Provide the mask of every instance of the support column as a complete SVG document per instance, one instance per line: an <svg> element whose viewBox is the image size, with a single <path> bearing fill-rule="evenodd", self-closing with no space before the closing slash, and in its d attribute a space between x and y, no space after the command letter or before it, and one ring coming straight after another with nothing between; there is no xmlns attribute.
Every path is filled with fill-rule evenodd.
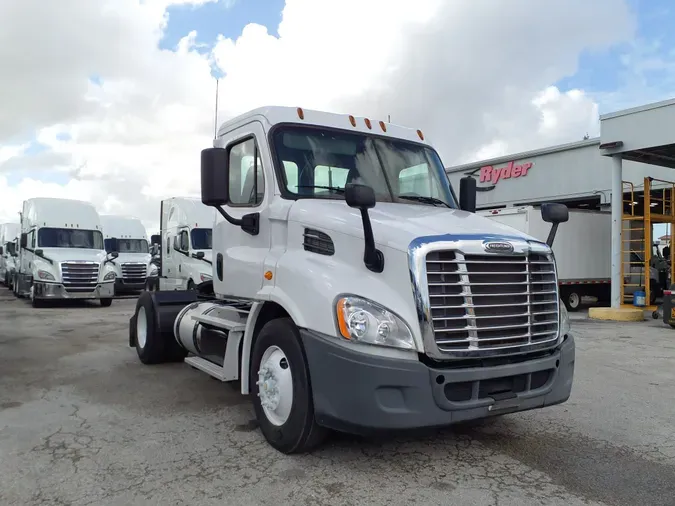
<svg viewBox="0 0 675 506"><path fill-rule="evenodd" d="M619 308L623 300L623 295L621 291L621 252L622 240L621 236L622 228L623 202L622 169L622 159L621 155L612 155L612 185L611 216L612 220L611 233L611 308Z"/></svg>

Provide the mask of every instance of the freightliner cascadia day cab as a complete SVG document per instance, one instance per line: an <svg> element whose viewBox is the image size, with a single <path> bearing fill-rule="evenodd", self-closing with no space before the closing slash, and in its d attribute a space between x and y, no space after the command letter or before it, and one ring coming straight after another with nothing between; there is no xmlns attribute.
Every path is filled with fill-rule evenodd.
<svg viewBox="0 0 675 506"><path fill-rule="evenodd" d="M159 290L192 290L198 285L206 281L210 281L212 276L212 228L216 214L213 209L203 204L199 199L178 197L174 197L161 201L160 223L162 242L160 250Z"/></svg>
<svg viewBox="0 0 675 506"><path fill-rule="evenodd" d="M0 225L0 281L6 286L11 288L12 279L16 269L16 258L17 254L16 249L20 226L18 223L6 223Z"/></svg>
<svg viewBox="0 0 675 506"><path fill-rule="evenodd" d="M559 301L555 262L550 248L559 223L568 220L567 207L557 204L542 205L543 218L553 225L546 243L475 214L476 182L471 178L462 179L458 199L449 184L439 156L420 131L365 118L284 107L258 108L221 125L214 146L201 152L201 200L218 212L213 228L213 280L190 292L142 292L130 322L130 340L143 364L180 360L223 381L240 380L242 394L251 394L262 434L273 447L284 453L305 452L319 444L328 429L367 434L376 430L433 427L559 404L570 397L575 361L575 344L564 305Z"/></svg>
<svg viewBox="0 0 675 506"><path fill-rule="evenodd" d="M102 306L111 306L114 294L115 271L111 262L117 257L117 253L106 254L99 215L91 203L77 200L50 198L34 198L24 201L21 217L20 256L15 285L15 294L20 297L29 297L36 308L46 299L99 299Z"/></svg>
<svg viewBox="0 0 675 506"><path fill-rule="evenodd" d="M107 253L118 252L118 257L111 264L115 271L115 294L123 293L145 289L151 260L146 229L140 220L134 217L110 215L100 215L101 223L103 228L104 246Z"/></svg>

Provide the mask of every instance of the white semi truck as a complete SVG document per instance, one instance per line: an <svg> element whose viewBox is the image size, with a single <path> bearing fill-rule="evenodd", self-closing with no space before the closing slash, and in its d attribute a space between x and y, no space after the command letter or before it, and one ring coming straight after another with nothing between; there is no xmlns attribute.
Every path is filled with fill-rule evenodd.
<svg viewBox="0 0 675 506"><path fill-rule="evenodd" d="M573 209L569 211L569 220L561 230L553 249L557 266L560 295L568 310L575 311L581 307L583 297L593 297L602 302L609 302L611 282L611 213L599 211ZM500 209L478 211L478 214L499 222L541 240L546 240L550 226L542 220L540 208L532 206L520 206ZM625 292L628 296L645 284L643 268L640 264L645 253L637 251L630 254L630 261L626 258L625 271ZM656 299L668 285L657 267L660 257L653 256L650 269L651 304L655 303ZM641 243L633 243L637 247Z"/></svg>
<svg viewBox="0 0 675 506"><path fill-rule="evenodd" d="M161 240L158 290L192 290L198 285L212 279L212 228L216 214L213 209L203 204L198 198L173 197L162 201L160 215Z"/></svg>
<svg viewBox="0 0 675 506"><path fill-rule="evenodd" d="M180 360L222 381L240 381L241 394L250 394L262 434L273 447L284 453L304 452L319 444L329 429L366 434L376 430L433 427L560 404L570 397L575 363L575 343L564 306L559 302L556 269L550 246L558 224L567 220L567 208L559 203L542 206L543 219L553 224L547 243L475 214L476 187L473 178L462 179L458 200L447 180L441 160L421 131L359 117L283 107L255 109L220 126L214 147L201 151L201 201L217 210L213 231L213 280L192 291L142 292L130 320L129 342L145 365Z"/></svg>
<svg viewBox="0 0 675 506"><path fill-rule="evenodd" d="M16 268L16 264L15 260L17 254L16 249L20 226L18 223L5 223L0 225L0 282L11 289L11 284Z"/></svg>
<svg viewBox="0 0 675 506"><path fill-rule="evenodd" d="M114 294L115 270L111 262L118 256L115 252L107 254L104 245L100 218L92 203L77 200L50 198L33 198L24 201L21 216L21 227L19 259L13 292L20 297L29 297L34 307L40 307L45 300L64 299L99 299L102 306L111 306Z"/></svg>
<svg viewBox="0 0 675 506"><path fill-rule="evenodd" d="M146 288L151 258L146 229L139 218L126 216L108 215L100 215L104 238L104 245L107 253L118 252L118 257L111 262L116 274L115 285L115 293L119 294L142 290Z"/></svg>

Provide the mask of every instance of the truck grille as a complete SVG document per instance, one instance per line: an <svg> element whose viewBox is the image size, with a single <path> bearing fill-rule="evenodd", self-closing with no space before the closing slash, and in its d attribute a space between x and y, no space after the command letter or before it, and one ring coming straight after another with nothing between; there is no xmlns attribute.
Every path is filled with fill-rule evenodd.
<svg viewBox="0 0 675 506"><path fill-rule="evenodd" d="M90 292L95 290L98 284L99 268L99 264L92 262L63 262L61 265L62 279L65 290L69 292Z"/></svg>
<svg viewBox="0 0 675 506"><path fill-rule="evenodd" d="M131 283L144 283L146 276L146 264L142 263L122 263L121 267L122 271L122 277L124 282Z"/></svg>
<svg viewBox="0 0 675 506"><path fill-rule="evenodd" d="M436 345L441 352L454 352L503 349L555 342L558 337L559 320L558 289L554 262L551 256L539 253L531 253L524 255L466 255L456 251L430 251L426 258L427 277L432 323Z"/></svg>

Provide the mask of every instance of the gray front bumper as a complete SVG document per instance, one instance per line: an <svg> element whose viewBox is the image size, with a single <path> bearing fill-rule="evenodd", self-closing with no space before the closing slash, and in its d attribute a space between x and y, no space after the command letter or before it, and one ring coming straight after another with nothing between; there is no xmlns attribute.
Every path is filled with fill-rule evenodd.
<svg viewBox="0 0 675 506"><path fill-rule="evenodd" d="M476 364L464 367L430 366L418 360L405 360L365 355L336 344L332 338L302 329L301 334L308 362L317 424L335 429L357 433L367 433L374 430L405 429L446 426L458 422L545 407L565 402L571 394L575 361L575 338L570 334L558 348L528 357L517 357L492 364Z"/></svg>
<svg viewBox="0 0 675 506"><path fill-rule="evenodd" d="M78 291L69 291L65 289L64 285L57 283L34 282L34 297L40 299L92 299L113 298L114 294L114 281L99 283L93 291L82 292Z"/></svg>

